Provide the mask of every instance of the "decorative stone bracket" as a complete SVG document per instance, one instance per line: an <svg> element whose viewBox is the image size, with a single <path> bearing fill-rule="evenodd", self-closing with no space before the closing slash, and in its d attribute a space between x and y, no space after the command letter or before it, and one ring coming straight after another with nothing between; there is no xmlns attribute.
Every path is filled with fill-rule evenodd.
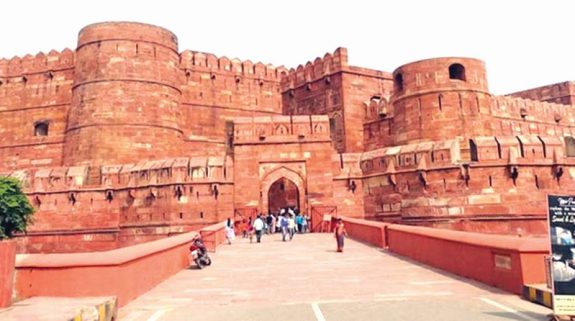
<svg viewBox="0 0 575 321"><path fill-rule="evenodd" d="M348 179L348 190L349 190L353 193L354 193L357 187L357 186L354 180L350 179Z"/></svg>
<svg viewBox="0 0 575 321"><path fill-rule="evenodd" d="M397 179L395 174L391 174L387 176L389 184L393 186L394 190L396 188L397 184Z"/></svg>
<svg viewBox="0 0 575 321"><path fill-rule="evenodd" d="M73 205L75 205L75 204L77 200L76 196L74 192L70 192L69 194L68 192L68 198L69 202Z"/></svg>
<svg viewBox="0 0 575 321"><path fill-rule="evenodd" d="M460 164L460 176L465 182L467 186L468 184L470 179L469 168L469 164L463 163L465 164Z"/></svg>
<svg viewBox="0 0 575 321"><path fill-rule="evenodd" d="M181 185L176 185L174 188L174 193L178 201L179 200L180 200L183 195L184 191L184 187Z"/></svg>
<svg viewBox="0 0 575 321"><path fill-rule="evenodd" d="M106 190L105 192L105 196L106 200L110 203L114 198L114 191L112 190Z"/></svg>
<svg viewBox="0 0 575 321"><path fill-rule="evenodd" d="M563 166L558 164L554 164L552 167L552 172L555 179L559 181L564 172Z"/></svg>
<svg viewBox="0 0 575 321"><path fill-rule="evenodd" d="M517 165L509 165L508 168L510 177L513 181L514 185L516 183L516 179L517 179L519 173Z"/></svg>
<svg viewBox="0 0 575 321"><path fill-rule="evenodd" d="M420 182L423 186L424 187L426 187L428 184L427 178L426 171L424 171L420 170L419 172L418 170L418 178Z"/></svg>

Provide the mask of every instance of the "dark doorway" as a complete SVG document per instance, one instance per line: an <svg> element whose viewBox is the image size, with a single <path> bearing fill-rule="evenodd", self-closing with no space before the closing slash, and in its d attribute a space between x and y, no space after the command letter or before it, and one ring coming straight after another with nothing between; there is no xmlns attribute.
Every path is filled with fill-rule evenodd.
<svg viewBox="0 0 575 321"><path fill-rule="evenodd" d="M271 185L268 194L268 211L272 213L279 213L281 208L290 207L296 207L300 208L299 199L299 191L296 184L286 178L280 178Z"/></svg>

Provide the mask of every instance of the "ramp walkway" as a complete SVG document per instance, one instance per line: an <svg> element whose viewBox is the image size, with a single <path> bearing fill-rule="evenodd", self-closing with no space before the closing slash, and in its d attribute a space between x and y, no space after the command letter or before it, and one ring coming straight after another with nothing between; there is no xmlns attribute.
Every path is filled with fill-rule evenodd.
<svg viewBox="0 0 575 321"><path fill-rule="evenodd" d="M202 270L193 268L181 271L119 310L119 321L240 320L264 320L333 321L356 320L479 320L547 320L550 309L524 300L517 296L473 281L440 271L380 249L347 239L344 253L335 252L335 240L331 234L296 234L291 242L282 242L280 234L263 236L262 243L251 243L246 239L238 239L231 245L221 245L212 255L213 265ZM458 253L444 253L457 261ZM150 266L149 273L154 273L154 267Z"/></svg>

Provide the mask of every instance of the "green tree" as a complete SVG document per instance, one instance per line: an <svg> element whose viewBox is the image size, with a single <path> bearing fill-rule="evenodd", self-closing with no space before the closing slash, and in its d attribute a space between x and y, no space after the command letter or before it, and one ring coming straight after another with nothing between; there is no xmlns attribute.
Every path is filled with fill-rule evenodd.
<svg viewBox="0 0 575 321"><path fill-rule="evenodd" d="M16 178L0 176L0 240L14 237L14 233L25 232L28 225L31 221L34 210L27 197L22 191L20 183Z"/></svg>

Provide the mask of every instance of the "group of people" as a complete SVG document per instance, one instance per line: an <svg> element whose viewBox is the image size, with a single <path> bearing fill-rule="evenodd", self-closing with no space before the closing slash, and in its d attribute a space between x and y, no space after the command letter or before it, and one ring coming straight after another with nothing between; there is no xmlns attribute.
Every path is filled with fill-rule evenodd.
<svg viewBox="0 0 575 321"><path fill-rule="evenodd" d="M282 208L278 214L258 215L253 221L250 216L249 221L243 220L237 226L241 232L243 238L249 238L251 243L255 234L257 244L260 243L263 234L270 234L281 233L284 242L288 239L291 241L296 233L305 233L309 231L308 228L310 221L309 217L298 212L296 208ZM343 221L339 218L334 230L334 234L337 244L337 252L343 252L344 240L347 234ZM231 218L228 218L226 224L226 239L230 245L235 238L235 225Z"/></svg>
<svg viewBox="0 0 575 321"><path fill-rule="evenodd" d="M298 212L297 208L288 208L283 208L276 214L271 213L267 215L260 214L254 219L250 218L247 220L244 219L235 226L239 231L243 238L249 238L251 242L255 234L257 244L260 243L262 235L267 234L271 235L277 233L282 233L282 241L292 240L296 233L307 233L310 220L308 216ZM228 218L226 234L229 244L234 237L234 223Z"/></svg>

